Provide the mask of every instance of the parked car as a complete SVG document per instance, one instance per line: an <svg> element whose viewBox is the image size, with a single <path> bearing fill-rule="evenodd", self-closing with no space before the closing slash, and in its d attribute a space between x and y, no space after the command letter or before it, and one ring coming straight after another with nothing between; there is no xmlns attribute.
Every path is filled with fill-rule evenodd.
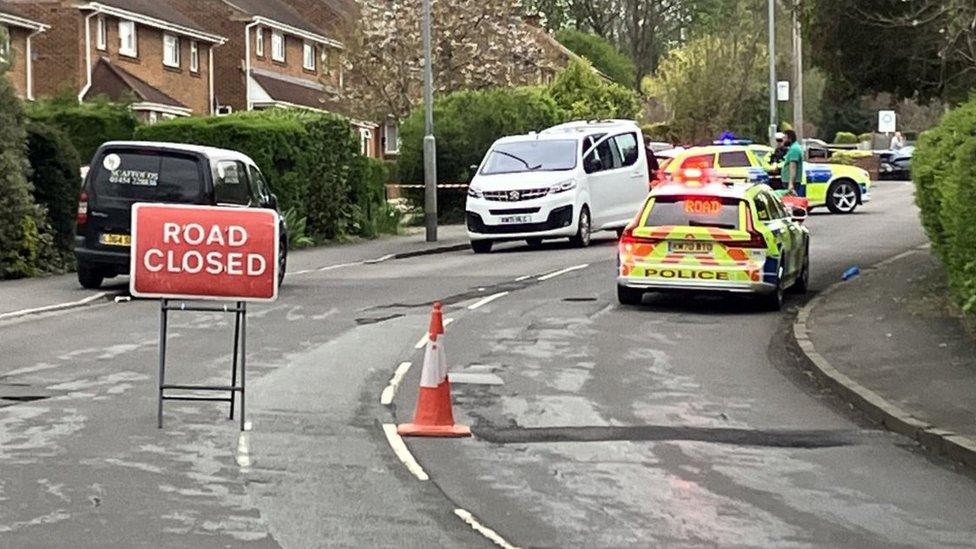
<svg viewBox="0 0 976 549"><path fill-rule="evenodd" d="M641 206L648 191L649 175L642 131L634 121L608 120L593 122L573 122L557 126L538 133L506 137L495 142L485 156L469 186L466 207L466 219L469 239L474 253L486 253L499 241L525 240L532 246L546 239L567 238L576 246L587 247L593 231L606 230L622 231Z"/></svg>
<svg viewBox="0 0 976 549"><path fill-rule="evenodd" d="M915 146L911 145L897 150L887 151L886 154L881 155L880 175L887 179L911 179L911 163L915 148Z"/></svg>
<svg viewBox="0 0 976 549"><path fill-rule="evenodd" d="M169 143L125 142L107 142L98 149L83 184L79 199L75 245L78 280L83 287L93 289L100 287L104 279L130 274L131 210L133 204L141 202L231 206L245 208L264 208L278 210L278 202L255 163L247 156L234 151L191 145ZM279 283L283 280L287 263L288 235L283 216L280 216L279 267Z"/></svg>
<svg viewBox="0 0 976 549"><path fill-rule="evenodd" d="M805 150L806 159L828 159L833 155L827 143L821 140L812 138L803 139L803 146Z"/></svg>

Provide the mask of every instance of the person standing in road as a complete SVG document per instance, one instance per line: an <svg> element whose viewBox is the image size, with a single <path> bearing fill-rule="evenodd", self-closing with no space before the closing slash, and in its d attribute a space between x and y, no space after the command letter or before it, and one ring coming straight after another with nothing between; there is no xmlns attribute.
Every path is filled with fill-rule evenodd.
<svg viewBox="0 0 976 549"><path fill-rule="evenodd" d="M802 146L798 143L796 134L794 130L790 129L784 132L787 149L781 174L782 180L786 185L789 192L801 197L805 197L805 186L803 183L804 174L803 157L803 151Z"/></svg>

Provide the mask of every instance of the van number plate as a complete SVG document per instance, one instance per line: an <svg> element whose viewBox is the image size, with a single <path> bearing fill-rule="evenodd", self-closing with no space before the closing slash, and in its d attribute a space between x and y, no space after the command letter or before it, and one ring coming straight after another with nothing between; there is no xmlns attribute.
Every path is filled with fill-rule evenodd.
<svg viewBox="0 0 976 549"><path fill-rule="evenodd" d="M502 224L512 224L527 223L531 222L531 216L527 215L519 215L515 216L507 216L499 218Z"/></svg>
<svg viewBox="0 0 976 549"><path fill-rule="evenodd" d="M131 236L123 234L114 234L104 233L99 236L99 241L102 245L117 246L131 246Z"/></svg>
<svg viewBox="0 0 976 549"><path fill-rule="evenodd" d="M713 248L711 242L668 242L668 249L670 253L706 254L711 254Z"/></svg>

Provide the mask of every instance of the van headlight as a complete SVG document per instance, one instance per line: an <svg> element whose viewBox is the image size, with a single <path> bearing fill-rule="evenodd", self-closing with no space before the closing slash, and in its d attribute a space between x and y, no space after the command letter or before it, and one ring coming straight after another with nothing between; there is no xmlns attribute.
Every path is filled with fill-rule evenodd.
<svg viewBox="0 0 976 549"><path fill-rule="evenodd" d="M468 186L467 193L468 197L477 198L483 198L483 194L481 190L471 186Z"/></svg>
<svg viewBox="0 0 976 549"><path fill-rule="evenodd" d="M569 180L563 181L552 186L549 190L549 194L555 194L565 192L574 189L576 186L576 182L573 178Z"/></svg>

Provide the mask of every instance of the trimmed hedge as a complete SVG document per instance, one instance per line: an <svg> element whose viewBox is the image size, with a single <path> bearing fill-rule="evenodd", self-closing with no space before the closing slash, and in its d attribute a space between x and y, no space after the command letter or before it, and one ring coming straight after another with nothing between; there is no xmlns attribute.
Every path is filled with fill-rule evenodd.
<svg viewBox="0 0 976 549"><path fill-rule="evenodd" d="M307 220L307 233L317 240L340 238L347 235L371 236L377 226L388 228L375 217L384 214L385 194L377 192L378 181L383 175L359 154L359 144L347 119L335 115L293 110L271 110L236 114L224 117L178 119L138 128L136 139L152 141L172 141L205 145L240 151L253 159L267 179L272 191L277 195L282 211L294 210L298 218Z"/></svg>
<svg viewBox="0 0 976 549"><path fill-rule="evenodd" d="M41 122L58 128L64 132L73 144L82 163L87 165L100 145L107 141L131 139L139 123L126 105L99 101L80 103L64 99L35 102L29 106L28 115L32 121Z"/></svg>
<svg viewBox="0 0 976 549"><path fill-rule="evenodd" d="M971 100L946 114L939 125L921 135L912 162L912 175L917 187L916 202L920 208L922 223L933 245L933 250L945 266L953 296L966 313L976 311L976 95Z"/></svg>
<svg viewBox="0 0 976 549"><path fill-rule="evenodd" d="M55 127L42 123L32 122L27 125L27 144L28 158L32 168L33 196L35 202L46 209L47 217L53 232L54 243L63 252L70 252L73 244L73 235L80 184L80 163L77 152L65 133Z"/></svg>
<svg viewBox="0 0 976 549"><path fill-rule="evenodd" d="M851 132L841 131L836 133L834 140L834 144L858 144L859 142L858 136Z"/></svg>

